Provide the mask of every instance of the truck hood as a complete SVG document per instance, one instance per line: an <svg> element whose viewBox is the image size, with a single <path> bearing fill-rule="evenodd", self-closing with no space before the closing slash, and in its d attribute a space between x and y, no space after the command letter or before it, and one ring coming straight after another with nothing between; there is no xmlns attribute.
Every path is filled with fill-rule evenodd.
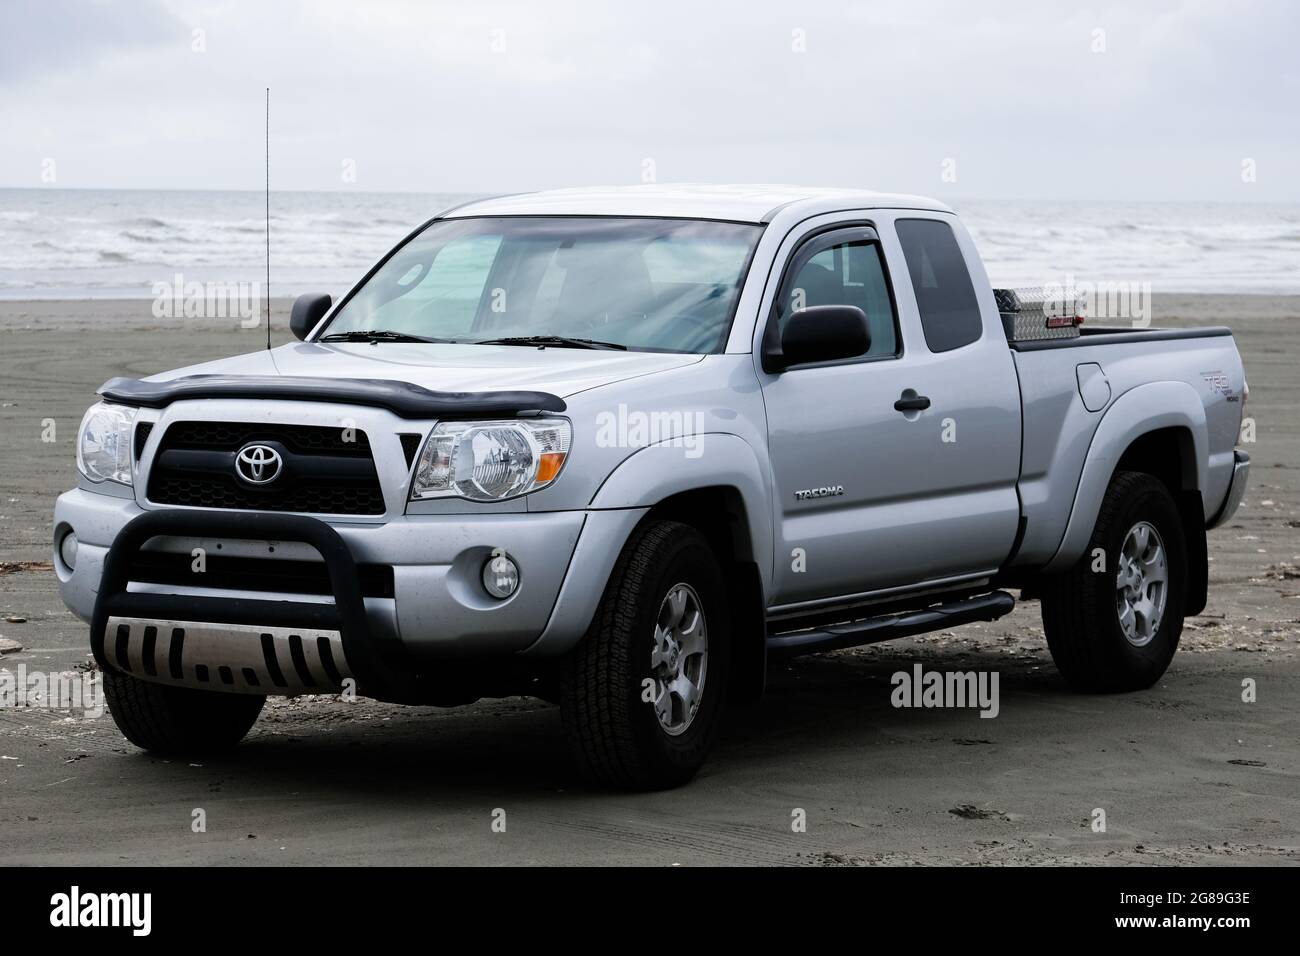
<svg viewBox="0 0 1300 956"><path fill-rule="evenodd" d="M548 392L563 398L591 388L702 362L704 355L690 354L477 345L405 343L324 343L297 343L166 372L146 379L156 382L197 374L245 375L270 375L389 380L414 384L433 391L479 391L532 390Z"/></svg>

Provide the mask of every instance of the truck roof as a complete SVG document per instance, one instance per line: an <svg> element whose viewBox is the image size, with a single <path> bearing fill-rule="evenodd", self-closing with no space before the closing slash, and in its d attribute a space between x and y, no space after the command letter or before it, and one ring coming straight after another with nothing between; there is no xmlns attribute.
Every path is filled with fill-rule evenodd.
<svg viewBox="0 0 1300 956"><path fill-rule="evenodd" d="M464 203L443 213L448 218L488 216L549 215L633 216L712 219L756 223L769 222L779 212L794 206L806 206L811 214L838 209L878 208L902 208L952 212L947 205L925 197L851 189L773 185L650 184L642 185L560 189L485 198Z"/></svg>

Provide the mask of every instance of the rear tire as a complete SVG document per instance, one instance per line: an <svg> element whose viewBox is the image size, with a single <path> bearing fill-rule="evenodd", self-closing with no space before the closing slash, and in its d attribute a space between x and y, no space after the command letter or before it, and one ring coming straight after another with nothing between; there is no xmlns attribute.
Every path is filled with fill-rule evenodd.
<svg viewBox="0 0 1300 956"><path fill-rule="evenodd" d="M730 625L723 575L712 550L699 531L678 522L654 521L636 529L617 562L590 629L567 663L561 697L562 718L575 761L599 784L628 789L651 790L677 786L691 779L703 764L714 739L727 690Z"/></svg>
<svg viewBox="0 0 1300 956"><path fill-rule="evenodd" d="M232 748L240 742L255 722L265 702L264 696L215 692L165 685L146 681L111 669L103 672L104 691L111 716L122 733L135 745L145 750L164 755L181 755L211 753Z"/></svg>
<svg viewBox="0 0 1300 956"><path fill-rule="evenodd" d="M1149 688L1163 675L1177 649L1183 624L1188 579L1186 542L1178 510L1166 486L1155 477L1141 472L1119 472L1113 477L1103 499L1093 534L1083 556L1070 570L1045 581L1041 598L1042 618L1047 641L1057 668L1071 685L1088 692L1119 692ZM1104 563L1097 558L1097 548L1104 554Z"/></svg>

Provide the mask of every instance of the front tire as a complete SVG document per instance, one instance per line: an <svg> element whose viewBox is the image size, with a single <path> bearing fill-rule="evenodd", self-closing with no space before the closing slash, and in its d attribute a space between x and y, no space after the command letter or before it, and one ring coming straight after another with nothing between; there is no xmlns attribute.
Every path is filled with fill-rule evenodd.
<svg viewBox="0 0 1300 956"><path fill-rule="evenodd" d="M242 740L258 717L265 701L264 696L215 692L153 683L110 669L103 672L104 691L111 717L127 739L142 749L162 755L183 755L212 753L232 748Z"/></svg>
<svg viewBox="0 0 1300 956"><path fill-rule="evenodd" d="M678 522L656 521L643 525L633 534L615 566L591 628L567 664L560 707L572 754L588 776L602 784L627 789L650 790L677 786L691 779L703 764L714 739L727 690L730 620L722 572L708 543L697 530Z"/></svg>
<svg viewBox="0 0 1300 956"><path fill-rule="evenodd" d="M1188 576L1186 539L1175 503L1163 482L1143 472L1119 472L1113 477L1102 502L1094 532L1086 550L1074 567L1044 583L1041 604L1044 630L1055 663L1067 682L1087 692L1119 692L1149 688L1164 674L1177 648L1183 624Z"/></svg>

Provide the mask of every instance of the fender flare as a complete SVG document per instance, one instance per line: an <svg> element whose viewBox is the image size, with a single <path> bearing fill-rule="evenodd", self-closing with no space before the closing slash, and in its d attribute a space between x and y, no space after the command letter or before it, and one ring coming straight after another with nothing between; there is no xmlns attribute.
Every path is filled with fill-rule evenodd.
<svg viewBox="0 0 1300 956"><path fill-rule="evenodd" d="M759 570L764 593L771 587L773 533L770 490L767 474L752 446L739 436L728 433L706 433L695 437L701 440L700 454L689 454L679 442L667 441L640 448L621 462L596 491L588 507L595 510L647 508L676 494L708 487L729 486L737 490L745 507L747 528L754 561Z"/></svg>
<svg viewBox="0 0 1300 956"><path fill-rule="evenodd" d="M530 656L554 656L569 651L586 633L608 582L610 572L633 530L654 505L675 494L711 487L726 486L736 488L744 504L753 560L759 581L754 583L751 613L762 622L762 597L770 583L772 564L772 520L765 474L750 443L731 433L704 433L702 447L708 454L689 458L680 443L671 441L642 447L620 462L596 491L588 505L588 517L549 621L538 639L521 653ZM748 697L761 692L766 641L757 641L755 659L745 662L751 676Z"/></svg>
<svg viewBox="0 0 1300 956"><path fill-rule="evenodd" d="M1069 519L1056 553L1043 569L1050 573L1066 570L1083 553L1092 534L1105 492L1121 457L1134 440L1149 432L1170 427L1185 427L1191 434L1194 446L1195 486L1187 489L1203 493L1207 485L1209 453L1205 408L1198 393L1187 382L1163 381L1140 385L1124 393L1107 410L1094 434L1086 456Z"/></svg>

